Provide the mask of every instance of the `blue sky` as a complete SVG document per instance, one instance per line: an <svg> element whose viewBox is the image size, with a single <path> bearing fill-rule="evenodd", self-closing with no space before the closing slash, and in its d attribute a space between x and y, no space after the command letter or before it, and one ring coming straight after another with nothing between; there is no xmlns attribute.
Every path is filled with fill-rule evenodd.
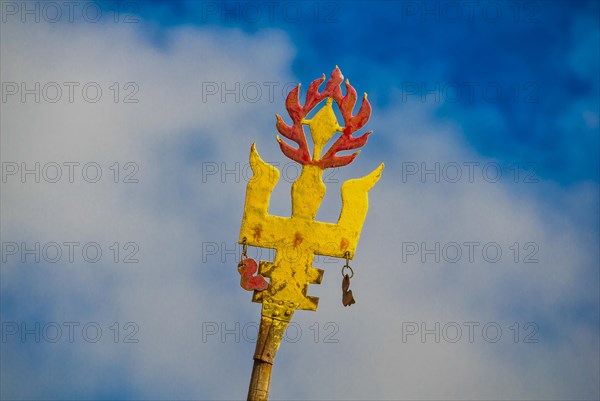
<svg viewBox="0 0 600 401"><path fill-rule="evenodd" d="M425 101L442 103L432 94L427 97L427 90L440 90L447 101L438 112L441 117L460 117L467 138L482 154L513 162L526 159L539 165L541 174L562 183L575 182L584 179L598 180L597 153L587 151L598 148L598 136L593 134L599 125L595 120L564 123L574 104L591 112L598 109L598 60L593 50L599 47L597 31L599 6L597 2L488 2L476 3L434 2L429 4L409 1L295 3L287 8L284 4L238 3L175 1L139 5L140 14L163 27L190 24L196 26L222 26L251 33L274 27L284 30L299 49L291 67L298 78L309 82L326 66L343 65L346 74L366 84L373 102L380 107L389 104L391 92L405 90L408 96L425 96ZM482 113L498 120L481 119ZM157 35L161 38L165 31L159 28ZM574 131L582 134L573 141Z"/></svg>
<svg viewBox="0 0 600 401"><path fill-rule="evenodd" d="M272 399L596 399L600 398L599 259L600 2L464 2L266 2L136 1L75 4L72 21L65 2L2 2L1 50L2 225L0 397L7 400L92 399L245 399L260 309L239 286L237 239L243 211L250 143L256 142L261 157L281 169L282 179L273 191L270 213L285 216L291 212L289 191L299 169L282 155L275 140L275 113L287 120L284 95L299 82L303 88L338 65L359 93L367 92L374 110L366 129L374 130L360 156L347 168L331 170L325 178L328 190L317 219L335 222L340 212L339 188L344 180L363 176L384 161L383 178L369 194L370 208L353 264L358 276L351 283L358 304L342 308L339 271L344 261L319 257L314 265L325 270L323 282L308 291L321 299L318 312L296 312L294 330L278 352L271 390ZM252 248L249 255L265 261L273 258L268 251Z"/></svg>

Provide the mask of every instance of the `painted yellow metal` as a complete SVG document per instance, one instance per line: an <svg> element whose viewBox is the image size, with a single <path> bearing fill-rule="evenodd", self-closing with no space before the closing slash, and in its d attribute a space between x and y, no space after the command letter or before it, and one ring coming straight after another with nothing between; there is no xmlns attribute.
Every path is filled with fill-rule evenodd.
<svg viewBox="0 0 600 401"><path fill-rule="evenodd" d="M358 153L338 156L336 152L356 149L364 145L371 132L367 132L358 137L353 137L352 133L363 127L370 116L371 108L365 93L360 109L356 115L351 115L357 99L356 92L346 80L346 95L342 96L340 88L343 78L340 70L336 67L324 91L319 94L318 87L326 78L317 79L309 86L305 104L300 106L297 88L291 91L286 101L286 106L294 125L288 126L278 115L276 127L282 136L296 143L299 148L294 148L277 137L282 153L302 165L302 172L291 188L292 214L288 218L269 214L270 196L281 175L278 169L262 160L253 144L250 151L250 160L253 176L248 183L239 242L251 246L276 249L274 261L259 261L258 274L270 280L267 289L253 292L253 301L262 303L261 320L254 357L255 361L248 396L248 400L266 400L268 396L271 368L288 324L296 310L317 310L318 298L307 294L309 285L321 283L324 271L313 266L314 255L353 259L368 209L368 192L378 181L384 168L383 164L364 177L346 181L341 188L342 207L337 224L314 220L327 190L322 178L325 168L341 167L352 162ZM255 264L250 261L239 265L242 281L251 279ZM302 126L308 124L314 147L311 159ZM344 128L339 125L332 107L335 100L344 120ZM305 117L321 100L326 100L325 104L310 120ZM322 157L324 147L338 131L342 134Z"/></svg>
<svg viewBox="0 0 600 401"><path fill-rule="evenodd" d="M314 145L313 156L313 160L320 160L322 150L325 144L334 136L336 132L342 132L344 128L339 126L332 107L333 99L331 98L327 98L325 106L320 109L312 119L301 121L309 126Z"/></svg>
<svg viewBox="0 0 600 401"><path fill-rule="evenodd" d="M262 161L253 143L250 154L250 164L254 174L247 187L244 214L240 234L240 243L246 238L247 245L275 249L276 253L274 262L260 262L259 274L270 279L269 289L255 293L252 300L263 303L262 315L288 321L296 309L317 310L318 298L307 295L308 285L321 283L323 271L312 266L315 254L343 258L346 252L353 258L368 208L368 192L380 178L383 164L365 177L346 181L341 187L342 209L337 224L315 221L315 217L325 194L326 187L322 180L323 170L315 165L304 165L300 176L292 186L292 216L288 218L270 215L268 211L271 193L278 181L280 175L276 167ZM340 129L328 99L327 104L308 122L315 145L315 156L318 157L317 144L322 147Z"/></svg>

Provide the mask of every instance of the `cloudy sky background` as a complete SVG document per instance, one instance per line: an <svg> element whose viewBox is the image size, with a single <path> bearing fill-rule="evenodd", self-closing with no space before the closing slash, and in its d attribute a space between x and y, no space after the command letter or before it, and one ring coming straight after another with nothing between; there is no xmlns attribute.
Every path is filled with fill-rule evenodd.
<svg viewBox="0 0 600 401"><path fill-rule="evenodd" d="M241 3L223 3L218 2L144 2L76 4L71 22L66 4L56 1L61 16L37 3L2 2L1 48L2 224L0 394L3 399L245 399L250 375L259 307L239 285L236 242L243 209L249 147L254 140L263 159L281 166L283 176L273 193L271 214L290 215L289 191L297 170L280 152L275 141L275 112L287 119L283 95L297 82L306 85L338 65L359 93L368 92L374 110L367 128L376 131L353 165L326 175L328 191L318 218L334 222L340 210L339 187L344 180L367 174L381 162L387 164L381 180L370 193L370 208L353 265L357 274L350 284L358 303L347 309L341 305L341 261L319 257L314 265L325 269L323 283L308 290L321 299L318 312L299 311L294 317L295 325L277 355L271 389L271 399L596 399L600 397L598 197L600 7L597 2L482 2L472 11L463 4L407 2ZM80 251L86 243L96 243L103 251L96 263L85 261ZM103 174L95 183L81 176L85 163L98 163ZM40 183L31 175L9 174L14 166L32 168L40 162ZM497 262L489 262L481 248L490 242L503 250ZM406 173L421 165L431 169L439 162L441 177ZM21 100L21 83L32 89L40 82L39 103L31 93ZM82 94L82 88L91 82L103 90L96 103L94 89ZM40 243L40 260L21 251ZM62 178L52 184L54 162L62 167ZM80 243L70 263L66 242ZM422 251L433 248L440 243L440 261ZM61 244L62 256L50 264L54 255L51 243ZM463 254L453 264L454 252L451 243L460 243ZM77 82L70 103L65 82ZM252 249L249 255L269 259L269 252ZM73 183L68 180L68 162L75 162ZM466 242L478 243L470 262ZM62 97L53 103L55 96L53 81L62 88ZM25 10L39 7L40 22ZM132 250L138 263L123 263ZM453 183L456 164L464 175ZM415 255L406 252L413 243L420 248ZM75 325L73 339L69 340L68 324ZM468 323L474 325L473 342L469 338ZM234 91L221 97L222 85ZM454 343L456 325L463 331ZM93 343L97 326L103 334ZM423 335L422 327L439 333ZM121 251L115 261L114 242Z"/></svg>

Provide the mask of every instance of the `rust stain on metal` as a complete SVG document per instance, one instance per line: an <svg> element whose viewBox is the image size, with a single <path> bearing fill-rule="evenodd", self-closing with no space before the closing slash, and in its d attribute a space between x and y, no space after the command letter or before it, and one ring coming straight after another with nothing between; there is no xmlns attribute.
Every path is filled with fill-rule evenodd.
<svg viewBox="0 0 600 401"><path fill-rule="evenodd" d="M347 238L342 238L340 242L340 250L342 251L346 251L349 245L349 242Z"/></svg>
<svg viewBox="0 0 600 401"><path fill-rule="evenodd" d="M294 238L293 243L294 247L297 247L302 243L303 239L302 234L297 232L294 234Z"/></svg>
<svg viewBox="0 0 600 401"><path fill-rule="evenodd" d="M253 233L252 235L254 239L256 242L260 241L260 239L262 231L262 227L261 225L257 225L257 226L253 228Z"/></svg>

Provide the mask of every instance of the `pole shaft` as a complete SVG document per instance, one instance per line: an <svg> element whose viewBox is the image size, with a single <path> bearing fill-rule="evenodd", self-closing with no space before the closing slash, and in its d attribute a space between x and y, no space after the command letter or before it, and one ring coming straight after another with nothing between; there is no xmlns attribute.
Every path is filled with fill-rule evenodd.
<svg viewBox="0 0 600 401"><path fill-rule="evenodd" d="M254 362L247 400L250 401L267 401L268 399L271 375L273 365L267 362L255 359Z"/></svg>
<svg viewBox="0 0 600 401"><path fill-rule="evenodd" d="M287 314L286 320L283 320L261 314L261 321L254 356L253 355L254 363L248 393L248 401L267 401L268 399L271 376L275 356L285 333L288 324L293 312ZM283 309L274 313L278 316L286 315Z"/></svg>

